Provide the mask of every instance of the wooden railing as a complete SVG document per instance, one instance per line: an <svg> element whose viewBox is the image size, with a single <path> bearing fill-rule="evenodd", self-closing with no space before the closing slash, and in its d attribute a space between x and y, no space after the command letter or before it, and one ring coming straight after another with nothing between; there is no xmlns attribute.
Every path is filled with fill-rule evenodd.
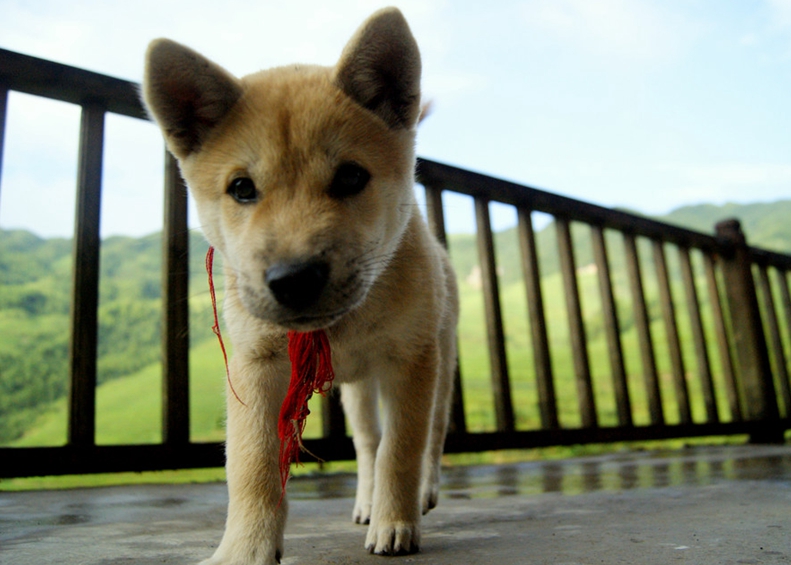
<svg viewBox="0 0 791 565"><path fill-rule="evenodd" d="M457 192L473 198L488 341L495 430L469 431L465 417L463 379L458 375L447 453L544 446L718 435L747 434L755 441L779 442L791 425L791 402L785 336L791 333L791 300L788 287L789 256L748 247L737 221L721 223L711 236L421 159L418 164L419 182L425 187L428 222L439 239L446 243L442 193ZM0 448L0 477L211 467L223 465L222 444L190 442L189 383L188 239L186 193L172 157L166 159L164 243L162 444L150 445L95 445L95 434L99 229L104 117L109 112L146 120L137 84L0 49L0 182L8 92L16 91L77 104L82 108L75 223L68 429L67 445L56 447ZM490 225L490 202L504 203L516 208L521 261L540 425L526 430L515 416L493 232ZM547 213L554 218L576 387L579 425L564 426L559 415L558 376L553 365L545 304L532 213ZM588 225L596 270L617 421L614 425L601 425L587 344L587 331L581 305L573 226ZM631 297L630 311L638 338L645 406L637 406L625 367L623 340L613 282L610 242L614 236L622 238L625 270ZM682 282L692 329L700 399L692 398L677 326L678 317L666 257L667 248L677 248ZM645 292L646 244L651 250L674 389L672 407L661 390L658 359ZM355 457L337 398L330 397L323 412L323 438L306 440L308 450L327 461ZM701 256L712 323L704 324L691 253ZM722 375L717 386L712 376L708 330L714 332ZM702 400L706 417L694 421L691 405ZM636 426L633 416L639 408L648 412L648 422ZM717 398L727 398L728 416L719 412ZM675 407L675 423L666 423L666 414Z"/></svg>
<svg viewBox="0 0 791 565"><path fill-rule="evenodd" d="M769 275L777 281L786 333L791 327L791 303L787 287L791 257L747 246L737 220L719 223L715 237L432 162L419 163L420 182L426 187L430 224L444 241L443 215L440 200L442 191L460 192L474 199L493 387L496 396L497 432L490 434L458 434L447 441L453 451L544 445L653 439L710 435L749 434L754 441L781 441L789 423L791 404L787 366L787 352ZM540 430L515 430L495 257L488 206L493 201L516 207L524 286L526 293L541 422ZM545 310L532 212L543 212L554 217L577 391L580 426L572 429L560 427ZM581 304L571 224L588 226L598 285L618 424L600 426ZM625 272L631 296L630 312L636 328L649 423L637 427L633 421L634 406L625 370L622 337L614 295L607 232L623 240ZM672 380L677 423L667 424L668 399L663 397L645 290L645 263L638 249L651 251L658 289ZM673 297L667 258L668 249L676 248L698 375L690 375L686 369L678 327L680 317ZM713 336L707 335L702 318L702 302L695 278L705 279ZM723 386L715 391L708 343L712 336L716 341ZM693 422L691 404L699 399L705 407L705 418ZM703 264L702 278L695 275L691 255L695 251ZM727 400L728 417L719 413L717 399L720 394ZM690 381L696 378L700 399L691 398ZM758 292L754 282L753 269L758 273ZM456 430L464 430L463 422L457 420ZM758 300L763 299L763 318Z"/></svg>

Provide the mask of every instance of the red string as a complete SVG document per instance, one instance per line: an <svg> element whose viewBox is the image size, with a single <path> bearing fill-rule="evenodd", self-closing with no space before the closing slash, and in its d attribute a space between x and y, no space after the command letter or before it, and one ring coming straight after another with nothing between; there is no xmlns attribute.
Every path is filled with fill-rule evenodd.
<svg viewBox="0 0 791 565"><path fill-rule="evenodd" d="M247 406L239 397L234 388L231 380L227 354L222 337L219 323L215 289L213 279L213 266L214 248L209 246L206 257L206 268L208 275L209 288L212 304L214 320L214 324L212 328L213 333L217 336L223 356L225 365L227 381L230 389L234 396L242 405Z"/></svg>
<svg viewBox="0 0 791 565"><path fill-rule="evenodd" d="M303 449L302 440L306 419L309 414L308 402L314 393L324 394L330 390L334 376L331 360L331 352L328 338L324 329L310 332L288 331L288 351L291 364L291 378L287 394L281 408L278 425L278 432L280 440L280 470L283 492L289 477L291 463L299 463L299 451Z"/></svg>
<svg viewBox="0 0 791 565"><path fill-rule="evenodd" d="M279 461L283 495L290 473L290 467L293 462L299 464L299 452L304 449L302 439L307 417L310 413L308 403L314 393L324 394L330 390L334 376L331 360L331 351L328 338L324 329L310 332L288 331L288 352L291 363L291 378L286 397L281 407L278 424L278 433L280 441ZM219 325L213 276L213 262L214 248L210 246L206 256L206 269L208 274L214 319L212 330L218 338L225 363L228 385L233 394L240 403L247 406L239 397L233 387L228 366L228 360Z"/></svg>

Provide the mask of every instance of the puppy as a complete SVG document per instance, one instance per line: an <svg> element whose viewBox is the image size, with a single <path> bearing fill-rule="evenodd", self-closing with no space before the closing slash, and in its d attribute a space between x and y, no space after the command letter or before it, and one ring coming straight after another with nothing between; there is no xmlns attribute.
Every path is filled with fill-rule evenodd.
<svg viewBox="0 0 791 565"><path fill-rule="evenodd" d="M331 345L332 360L345 411L352 428L359 469L353 521L369 525L365 547L377 555L409 554L420 549L419 517L437 504L441 453L446 433L456 355L457 287L446 254L427 229L414 197L415 135L420 113L420 54L403 14L392 8L377 12L360 27L333 68L299 65L269 69L239 79L188 48L163 38L152 42L147 53L143 98L148 110L161 129L194 198L206 238L222 254L226 285L224 317L234 353L228 370L236 394L227 394L227 476L229 503L225 533L216 553L203 564L275 564L283 554L287 503L282 497L279 463L278 416L290 379L286 331L325 330Z"/></svg>

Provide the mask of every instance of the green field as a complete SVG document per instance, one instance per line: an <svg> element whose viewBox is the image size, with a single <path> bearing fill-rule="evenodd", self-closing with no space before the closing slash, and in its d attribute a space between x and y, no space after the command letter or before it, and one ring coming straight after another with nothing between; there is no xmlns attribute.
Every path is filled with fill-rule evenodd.
<svg viewBox="0 0 791 565"><path fill-rule="evenodd" d="M0 232L0 334L5 338L0 344L0 444L20 447L64 445L66 437L68 294L63 284L70 269L70 246L66 240L43 240L25 232ZM161 366L157 361L161 326L159 235L140 239L116 238L103 242L96 442L101 445L155 443L160 441ZM467 427L474 432L495 430L495 423L483 299L475 273L478 259L473 235L450 235L450 252L460 280L462 318L459 327L460 358ZM198 234L193 234L190 268L192 336L191 365L191 436L193 441L219 441L223 440L225 372L219 347L210 332L211 317L201 250L206 247ZM540 421L525 290L521 278L516 230L496 233L495 240L508 365L517 430L539 429ZM579 427L580 418L562 280L559 270L553 225L537 233L544 301L560 424L566 428ZM575 224L571 228L599 425L616 425L617 417L597 277L592 261L589 228ZM649 423L642 368L623 258L623 245L619 234L607 233L607 241L633 417L637 426ZM667 337L660 310L657 285L648 242L639 241L639 248L666 423L679 422L669 363ZM706 419L683 290L680 285L677 252L671 248L666 253L694 422ZM721 420L729 421L719 354L713 336L711 314L700 257L692 255ZM769 224L788 229L789 223L761 222L761 218L775 217L791 203L758 209L745 207L756 233L765 234L767 242L786 241ZM218 470L168 475L95 477L79 480L95 483L135 480L194 480L218 478ZM717 209L702 207L678 211L687 225L713 223ZM320 402L312 402L306 437L320 435ZM75 484L70 478L27 484ZM0 481L0 488L14 488L20 481ZM466 461L480 461L480 456L466 456ZM784 327L784 340L791 340Z"/></svg>
<svg viewBox="0 0 791 565"><path fill-rule="evenodd" d="M161 366L156 362L133 374L104 383L97 388L97 444L135 444L160 442ZM462 315L459 330L461 366L467 423L470 431L489 431L495 428L482 294L467 281L461 281ZM506 335L509 370L518 429L537 429L540 425L524 288L520 281L503 286L501 298ZM192 348L190 359L191 436L194 441L218 441L223 439L225 374L220 351L215 339L204 341ZM564 427L580 426L560 274L544 277L543 287L560 419ZM579 283L589 337L589 355L601 425L613 425L617 422L604 334L600 327L598 284L595 274L580 274ZM50 405L34 424L13 446L63 445L66 439L66 399L62 398ZM638 425L648 423L635 331L632 325L622 335L635 421ZM655 322L653 331L666 402L667 422L677 421L666 359L664 333L660 322ZM309 419L307 437L317 437L320 432L320 403L313 402L314 415ZM702 402L693 402L693 416L703 418ZM685 347L688 370L695 367L690 348ZM690 378L691 397L700 400L694 389L696 379ZM681 323L682 341L687 342L685 325ZM722 403L721 412L727 415L727 407Z"/></svg>

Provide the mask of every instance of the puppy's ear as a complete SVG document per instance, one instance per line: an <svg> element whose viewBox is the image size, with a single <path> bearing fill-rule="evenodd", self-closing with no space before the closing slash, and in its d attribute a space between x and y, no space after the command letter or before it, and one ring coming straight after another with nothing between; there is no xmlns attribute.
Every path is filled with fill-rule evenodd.
<svg viewBox="0 0 791 565"><path fill-rule="evenodd" d="M392 128L410 128L415 125L420 114L420 85L421 61L417 44L401 12L395 8L387 8L377 12L364 22L346 46L335 69L335 83L347 94L361 105L375 113Z"/></svg>
<svg viewBox="0 0 791 565"><path fill-rule="evenodd" d="M177 158L183 158L198 150L208 134L228 113L241 96L242 89L238 80L222 68L189 48L167 39L159 39L151 42L148 48L142 92L145 105L162 130L169 148Z"/></svg>

